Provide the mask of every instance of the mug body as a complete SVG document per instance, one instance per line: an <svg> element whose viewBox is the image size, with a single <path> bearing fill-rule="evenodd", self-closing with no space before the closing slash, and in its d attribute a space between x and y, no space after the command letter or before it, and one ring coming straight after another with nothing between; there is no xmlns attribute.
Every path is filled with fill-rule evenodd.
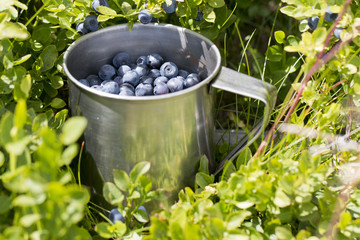
<svg viewBox="0 0 360 240"><path fill-rule="evenodd" d="M152 24L146 25L136 23L130 31L127 25L121 25L110 27L85 35L73 43L67 50L64 56L64 70L69 79L69 102L72 116L83 116L89 121L84 133L85 149L84 157L81 161L81 170L82 182L91 187L93 194L101 198L103 182L113 181L113 169L119 169L129 172L136 163L146 160L152 164L148 175L152 181L154 188L162 188L172 196L185 186L193 186L200 159L205 154L209 160L209 168L214 169L214 111L215 89L210 87L210 82L215 79L220 70L221 59L219 51L213 43L204 37L189 30L171 25ZM128 52L133 62L140 56L156 53L160 54L165 60L176 63L179 68L192 72L199 73L203 80L196 85L178 92L155 96L122 96L101 92L81 84L78 80L92 74L96 74L102 65L111 63L113 57L119 52Z"/></svg>

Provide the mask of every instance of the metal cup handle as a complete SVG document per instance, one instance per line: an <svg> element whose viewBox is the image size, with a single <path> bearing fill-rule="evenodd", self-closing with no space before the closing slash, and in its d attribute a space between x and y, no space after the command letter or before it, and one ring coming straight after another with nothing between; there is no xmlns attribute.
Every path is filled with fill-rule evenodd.
<svg viewBox="0 0 360 240"><path fill-rule="evenodd" d="M264 130L270 119L272 111L275 105L277 94L276 88L272 85L268 83L247 75L238 72L223 66L219 74L211 85L212 87L220 89L237 94L247 97L253 98L259 100L265 104L264 114L262 120L251 130L250 134L243 138L238 144L220 163L217 167L215 171L215 175L219 173L223 169L224 165L227 160L232 161L240 153L242 149L254 142L261 134Z"/></svg>

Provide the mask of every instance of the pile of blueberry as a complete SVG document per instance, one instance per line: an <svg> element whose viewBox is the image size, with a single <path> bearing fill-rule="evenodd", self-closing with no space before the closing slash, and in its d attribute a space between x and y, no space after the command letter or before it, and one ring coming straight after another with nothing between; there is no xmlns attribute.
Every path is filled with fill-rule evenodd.
<svg viewBox="0 0 360 240"><path fill-rule="evenodd" d="M338 16L338 14L331 11L329 7L327 7L326 10L324 18L325 21L331 22L335 21ZM308 20L308 25L311 30L315 30L317 27L320 17L318 16L313 16L315 17L310 17ZM342 33L343 28L336 28L334 32L334 36L339 39L340 39L341 31Z"/></svg>
<svg viewBox="0 0 360 240"><path fill-rule="evenodd" d="M190 73L184 69L179 69L175 63L169 61L165 62L163 58L158 54L154 53L144 56L140 56L137 58L135 63L132 63L129 55L125 52L119 52L112 58L112 64L106 64L101 66L97 74L92 74L83 79L78 80L83 84L94 89L104 92L114 94L125 96L138 96L159 95L176 92L193 86L201 81L201 77L196 73Z"/></svg>
<svg viewBox="0 0 360 240"><path fill-rule="evenodd" d="M92 32L96 31L99 27L99 23L96 15L89 15L85 17L84 21L77 24L76 29L81 35L84 35L90 32ZM101 13L97 11L97 7L102 6L109 7L107 0L93 0L92 3L92 7L94 11L98 14L102 14Z"/></svg>

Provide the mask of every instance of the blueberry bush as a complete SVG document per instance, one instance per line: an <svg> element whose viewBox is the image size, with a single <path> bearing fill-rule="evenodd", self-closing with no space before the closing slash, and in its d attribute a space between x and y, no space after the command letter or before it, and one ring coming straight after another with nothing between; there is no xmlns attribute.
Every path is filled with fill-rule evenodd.
<svg viewBox="0 0 360 240"><path fill-rule="evenodd" d="M7 0L0 3L0 239L224 239L360 239L359 145L360 67L360 10L358 1L344 0L273 0L269 1L175 0ZM117 24L127 24L131 28L134 23L148 24L169 23L193 30L210 39L220 48L224 65L273 84L277 88L278 100L269 126L260 139L244 149L233 162L222 160L240 139L242 133L247 134L262 113L262 107L255 100L219 91L217 102L217 127L225 132L216 145L216 164L224 167L215 173L208 170L206 156L201 159L193 188L187 187L178 193L178 199L169 209L160 209L150 212L143 206L147 202L165 197L159 189L153 189L147 174L151 166L149 162L140 162L129 172L114 170L113 181L104 184L103 197L115 209L104 209L91 200L87 188L78 181L80 172L73 164L82 157L83 145L81 138L87 123L85 118L68 115L68 83L62 68L62 57L68 46L83 35ZM236 141L231 141L227 138L229 129L235 129Z"/></svg>

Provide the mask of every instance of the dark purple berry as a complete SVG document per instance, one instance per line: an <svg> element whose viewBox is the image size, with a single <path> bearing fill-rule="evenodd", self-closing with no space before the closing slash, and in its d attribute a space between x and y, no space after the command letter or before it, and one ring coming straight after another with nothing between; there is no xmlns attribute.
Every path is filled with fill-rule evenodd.
<svg viewBox="0 0 360 240"><path fill-rule="evenodd" d="M123 76L126 72L131 70L131 68L127 65L122 65L118 68L117 73L119 76Z"/></svg>
<svg viewBox="0 0 360 240"><path fill-rule="evenodd" d="M141 23L146 24L150 23L152 19L152 14L150 14L148 9L145 9L141 11L140 12L138 16L138 19Z"/></svg>
<svg viewBox="0 0 360 240"><path fill-rule="evenodd" d="M313 17L310 17L308 20L308 26L309 26L311 30L315 30L316 29L320 18L317 16Z"/></svg>
<svg viewBox="0 0 360 240"><path fill-rule="evenodd" d="M81 79L78 81L86 86L90 87L89 81L86 79Z"/></svg>
<svg viewBox="0 0 360 240"><path fill-rule="evenodd" d="M122 65L127 65L131 64L131 60L129 55L125 52L121 52L117 54L113 57L112 63L113 62L114 67L118 68Z"/></svg>
<svg viewBox="0 0 360 240"><path fill-rule="evenodd" d="M137 72L133 70L126 72L123 77L123 81L124 83L128 83L134 86L135 87L139 82L139 76Z"/></svg>
<svg viewBox="0 0 360 240"><path fill-rule="evenodd" d="M88 15L87 17L86 15L84 22L84 26L88 31L93 32L97 30L99 26L99 23L96 16L94 15Z"/></svg>
<svg viewBox="0 0 360 240"><path fill-rule="evenodd" d="M138 66L141 65L146 65L146 56L141 56L137 58L136 63Z"/></svg>
<svg viewBox="0 0 360 240"><path fill-rule="evenodd" d="M168 78L172 78L177 76L178 72L178 68L175 63L171 62L166 62L162 64L160 68L160 74Z"/></svg>
<svg viewBox="0 0 360 240"><path fill-rule="evenodd" d="M81 35L85 35L86 34L90 31L89 30L85 28L84 23L85 22L81 22L79 23L78 23L76 27L76 31L80 33Z"/></svg>
<svg viewBox="0 0 360 240"><path fill-rule="evenodd" d="M153 91L155 96L156 95L160 95L169 93L169 90L166 83L159 82L156 86L155 84Z"/></svg>
<svg viewBox="0 0 360 240"><path fill-rule="evenodd" d="M88 78L86 78L88 81L90 85L91 86L96 85L100 85L102 81L99 77L100 76L92 74L86 77Z"/></svg>
<svg viewBox="0 0 360 240"><path fill-rule="evenodd" d="M165 83L166 84L167 83L169 79L167 77L161 76L159 77L158 77L154 80L153 84L154 86L158 84L159 83Z"/></svg>
<svg viewBox="0 0 360 240"><path fill-rule="evenodd" d="M330 9L329 5L326 9L325 15L324 18L325 20L330 22L335 21L338 15L337 13L333 13Z"/></svg>
<svg viewBox="0 0 360 240"><path fill-rule="evenodd" d="M174 13L176 9L177 5L177 4L176 0L172 0L172 1L171 5L168 6L165 1L162 5L162 7L166 13Z"/></svg>
<svg viewBox="0 0 360 240"><path fill-rule="evenodd" d="M110 81L102 85L102 89L100 89L104 92L114 94L119 94L120 90L118 83L114 81Z"/></svg>
<svg viewBox="0 0 360 240"><path fill-rule="evenodd" d="M109 80L113 78L116 74L116 70L113 66L109 64L106 64L102 66L101 67L98 73L98 74L100 78L100 79L105 80Z"/></svg>
<svg viewBox="0 0 360 240"><path fill-rule="evenodd" d="M181 69L179 69L178 72L178 76L183 76L181 77L186 78L189 74L189 72L185 70Z"/></svg>
<svg viewBox="0 0 360 240"><path fill-rule="evenodd" d="M174 78L172 78L167 82L167 86L170 92L176 92L182 90L184 87L184 78L180 76Z"/></svg>
<svg viewBox="0 0 360 240"><path fill-rule="evenodd" d="M140 84L139 83L135 89L135 95L138 96L142 96L153 95L153 88L151 84L141 83Z"/></svg>
<svg viewBox="0 0 360 240"><path fill-rule="evenodd" d="M102 6L109 7L109 5L107 1L108 0L93 0L92 3L92 7L95 12L99 14L101 14L101 13L97 11L97 7Z"/></svg>
<svg viewBox="0 0 360 240"><path fill-rule="evenodd" d="M118 210L119 209L115 208L111 210L109 216L109 220L113 223L115 223L117 221L125 222L125 218L123 216Z"/></svg>
<svg viewBox="0 0 360 240"><path fill-rule="evenodd" d="M187 76L187 77L184 81L184 87L187 88L191 87L195 85L200 82L200 78L198 74L194 73L192 73Z"/></svg>
<svg viewBox="0 0 360 240"><path fill-rule="evenodd" d="M161 67L161 66L164 62L163 58L158 54L156 53L155 53L148 55L146 58L146 62L147 66L153 69L157 69Z"/></svg>

